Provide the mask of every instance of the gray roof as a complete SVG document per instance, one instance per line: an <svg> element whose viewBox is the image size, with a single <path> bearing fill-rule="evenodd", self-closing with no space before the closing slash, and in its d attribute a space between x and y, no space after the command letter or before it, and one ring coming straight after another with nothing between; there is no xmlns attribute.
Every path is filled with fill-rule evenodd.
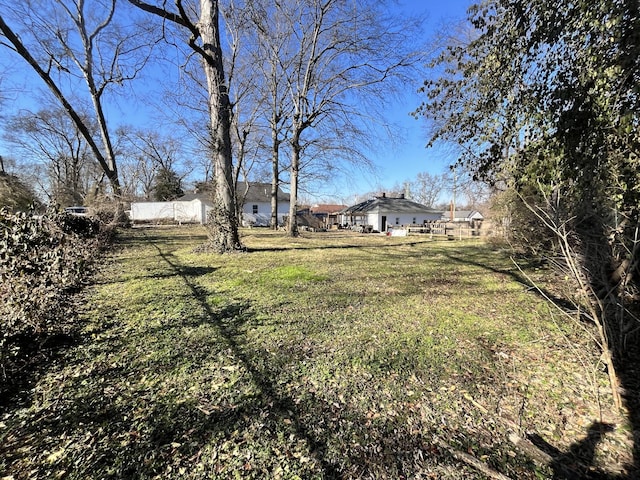
<svg viewBox="0 0 640 480"><path fill-rule="evenodd" d="M248 182L248 191L246 191L247 186L247 182L238 182L237 189L238 196L241 197L246 193L244 199L244 203L269 203L271 200L271 189L272 187L270 183L252 182ZM290 195L283 192L278 186L278 193L277 197L279 202L286 202L290 201Z"/></svg>
<svg viewBox="0 0 640 480"><path fill-rule="evenodd" d="M475 210L456 210L455 213L455 218L459 218L472 219L470 218L483 219L484 217L479 211Z"/></svg>
<svg viewBox="0 0 640 480"><path fill-rule="evenodd" d="M485 218L479 211L475 210L455 210L454 215L454 220L459 221L482 220ZM443 219L450 219L451 215L451 211L443 211Z"/></svg>
<svg viewBox="0 0 640 480"><path fill-rule="evenodd" d="M271 184L269 183L249 182L249 187L244 198L244 203L269 203L271 200L270 194L271 190ZM212 200L213 192L205 191L206 192L192 193L188 193L178 199L181 201L191 201L197 199L209 202ZM290 195L278 188L278 201L282 202L286 202L290 201ZM241 198L245 194L246 186L246 182L238 182L237 189L238 196Z"/></svg>
<svg viewBox="0 0 640 480"><path fill-rule="evenodd" d="M212 196L211 192L198 193L190 192L177 199L177 200L182 201L192 201L197 199L206 201L210 201Z"/></svg>
<svg viewBox="0 0 640 480"><path fill-rule="evenodd" d="M383 196L377 197L344 209L341 213L345 214L360 215L370 213L384 213L388 212L397 213L422 213L441 214L442 210L434 210L422 204L403 198L395 198Z"/></svg>

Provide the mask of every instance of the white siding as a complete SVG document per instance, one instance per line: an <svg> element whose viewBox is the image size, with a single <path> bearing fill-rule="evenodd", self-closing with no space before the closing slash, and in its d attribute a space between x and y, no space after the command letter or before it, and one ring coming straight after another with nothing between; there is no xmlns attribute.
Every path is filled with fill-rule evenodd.
<svg viewBox="0 0 640 480"><path fill-rule="evenodd" d="M174 213L172 202L133 202L131 205L131 219L134 221L149 221L156 220L173 219Z"/></svg>
<svg viewBox="0 0 640 480"><path fill-rule="evenodd" d="M246 202L243 206L243 213L254 214L253 208L254 204L258 206L258 214L264 214L270 217L271 213L271 204L266 202ZM288 215L289 209L289 201L285 202L278 202L278 206L277 211L278 215Z"/></svg>
<svg viewBox="0 0 640 480"><path fill-rule="evenodd" d="M199 200L194 200L189 202L177 201L172 202L174 206L174 219L176 222L195 223L203 223L203 215L202 202Z"/></svg>
<svg viewBox="0 0 640 480"><path fill-rule="evenodd" d="M381 217L376 213L368 213L367 215L365 224L368 225L372 225L374 230L382 231L381 230ZM388 218L387 221L388 223Z"/></svg>
<svg viewBox="0 0 640 480"><path fill-rule="evenodd" d="M382 216L386 216L386 225L387 229L390 227L413 225L415 218L415 224L423 224L425 221L428 222L436 220L440 220L441 215L439 212L431 213L421 212L423 213L403 213L385 212L387 213L371 214L368 215L368 223L373 225L375 230L382 231Z"/></svg>
<svg viewBox="0 0 640 480"><path fill-rule="evenodd" d="M247 201L243 206L243 226L248 226L252 224L256 224L262 226L269 225L271 217L271 204L266 202L253 202ZM284 221L284 216L288 216L289 212L289 201L284 202L278 202L277 215L278 221L281 225ZM254 214L253 206L258 205L257 214Z"/></svg>
<svg viewBox="0 0 640 480"><path fill-rule="evenodd" d="M154 202L133 202L131 205L131 221L153 221L170 220L182 223L206 223L207 214L210 208L198 199L190 201Z"/></svg>

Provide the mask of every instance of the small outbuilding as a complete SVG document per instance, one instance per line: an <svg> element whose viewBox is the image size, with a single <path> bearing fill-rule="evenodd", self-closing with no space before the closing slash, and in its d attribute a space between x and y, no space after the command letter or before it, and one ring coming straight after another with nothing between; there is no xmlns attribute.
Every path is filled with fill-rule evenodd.
<svg viewBox="0 0 640 480"><path fill-rule="evenodd" d="M309 208L309 214L315 217L321 221L324 228L329 229L340 223L340 214L348 205L330 204L315 204Z"/></svg>
<svg viewBox="0 0 640 480"><path fill-rule="evenodd" d="M164 222L187 223L206 223L207 216L212 207L210 202L201 198L184 198L173 201L159 202L131 202L130 218L134 222Z"/></svg>
<svg viewBox="0 0 640 480"><path fill-rule="evenodd" d="M208 222L209 213L213 208L212 193L208 191L189 193L173 201L159 202L131 202L131 220L135 222L159 222L196 223L204 224ZM271 183L239 182L236 189L238 198L238 202L242 204L242 222L244 226L264 226L269 225L271 214ZM278 205L277 214L279 223L283 222L284 215L288 215L290 196L278 188Z"/></svg>

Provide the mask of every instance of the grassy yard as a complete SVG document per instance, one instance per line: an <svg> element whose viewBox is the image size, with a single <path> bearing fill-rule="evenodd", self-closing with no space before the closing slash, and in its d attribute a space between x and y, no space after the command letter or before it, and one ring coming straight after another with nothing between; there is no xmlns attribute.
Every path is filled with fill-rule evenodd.
<svg viewBox="0 0 640 480"><path fill-rule="evenodd" d="M625 422L612 414L607 379L586 328L561 318L527 285L507 253L480 242L436 241L420 236L402 238L330 232L291 239L263 230L245 230L242 235L249 252L223 256L193 251L207 240L203 228L132 229L121 232L114 252L93 285L83 293L81 342L59 352L41 373L26 396L0 411L0 478L23 479L183 478L188 479L266 478L313 478L468 479L488 477L470 459L514 479L551 478L567 465L613 477L621 474L631 445ZM508 440L512 433L544 440L556 455L556 465L538 466ZM545 270L522 265L526 272L542 284L552 281Z"/></svg>

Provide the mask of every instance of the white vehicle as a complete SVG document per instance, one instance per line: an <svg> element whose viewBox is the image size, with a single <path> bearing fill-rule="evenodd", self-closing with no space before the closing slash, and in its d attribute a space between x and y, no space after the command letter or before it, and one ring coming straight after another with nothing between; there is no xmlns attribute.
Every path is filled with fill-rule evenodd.
<svg viewBox="0 0 640 480"><path fill-rule="evenodd" d="M66 207L65 209L65 213L67 213L71 215L82 216L87 216L88 214L88 208L83 206L74 206L72 207Z"/></svg>

